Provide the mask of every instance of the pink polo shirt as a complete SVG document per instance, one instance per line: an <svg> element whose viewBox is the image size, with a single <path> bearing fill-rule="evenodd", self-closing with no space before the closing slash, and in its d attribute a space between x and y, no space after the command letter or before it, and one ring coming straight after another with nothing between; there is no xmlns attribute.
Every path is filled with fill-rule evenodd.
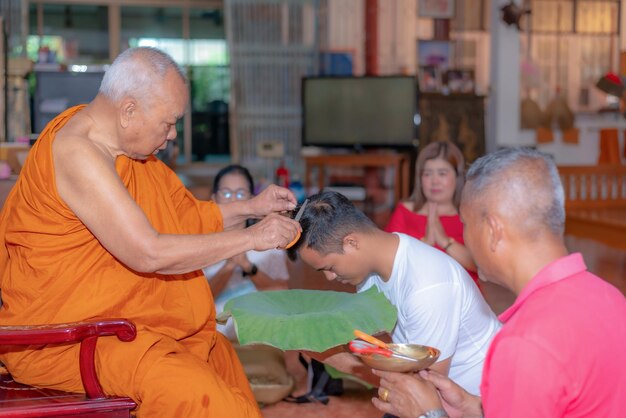
<svg viewBox="0 0 626 418"><path fill-rule="evenodd" d="M600 278L588 272L581 254L575 253L550 263L531 280L517 298L514 304L499 317L504 325L491 344L484 366L481 388L482 402L486 417L528 418L539 417L590 417L614 418L626 416L626 300L620 291Z"/></svg>

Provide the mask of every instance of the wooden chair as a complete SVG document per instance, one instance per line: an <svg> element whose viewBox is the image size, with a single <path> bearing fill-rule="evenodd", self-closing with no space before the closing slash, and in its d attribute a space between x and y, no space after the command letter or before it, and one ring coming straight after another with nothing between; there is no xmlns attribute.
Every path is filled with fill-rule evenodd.
<svg viewBox="0 0 626 418"><path fill-rule="evenodd" d="M40 389L15 382L7 371L0 375L0 417L22 418L29 417L54 417L77 416L95 418L114 418L129 417L136 404L130 398L114 397L107 397L103 391L96 374L94 358L97 338L101 336L115 336L122 341L132 341L137 336L134 324L124 319L113 319L88 322L80 322L67 324L32 326L0 326L0 345L32 345L80 343L80 354L79 363L82 381L86 394L72 393L49 389Z"/></svg>

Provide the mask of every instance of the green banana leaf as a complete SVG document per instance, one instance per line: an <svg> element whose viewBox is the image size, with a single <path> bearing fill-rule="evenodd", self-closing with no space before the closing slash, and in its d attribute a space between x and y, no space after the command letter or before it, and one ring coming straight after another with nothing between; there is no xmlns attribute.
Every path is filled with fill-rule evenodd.
<svg viewBox="0 0 626 418"><path fill-rule="evenodd" d="M293 290L257 292L236 297L227 302L222 313L217 320L221 322L232 316L239 341L242 345L259 343L273 346L283 350L304 350L316 352L322 352L339 345L344 344L355 338L353 332L355 328L370 334L385 331L391 331L397 319L397 309L374 287L360 293L293 289Z"/></svg>

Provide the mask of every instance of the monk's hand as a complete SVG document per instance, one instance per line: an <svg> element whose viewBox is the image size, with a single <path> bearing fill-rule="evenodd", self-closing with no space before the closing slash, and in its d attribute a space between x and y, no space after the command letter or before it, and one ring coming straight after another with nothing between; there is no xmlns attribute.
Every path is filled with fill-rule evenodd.
<svg viewBox="0 0 626 418"><path fill-rule="evenodd" d="M444 407L451 418L462 417L483 417L482 405L480 397L472 395L466 391L447 376L432 370L421 370L419 375L422 379L431 383L437 388Z"/></svg>
<svg viewBox="0 0 626 418"><path fill-rule="evenodd" d="M301 227L298 222L288 217L277 214L270 214L257 223L246 229L251 235L253 249L259 251L278 248L284 248L295 239L298 233L301 232Z"/></svg>
<svg viewBox="0 0 626 418"><path fill-rule="evenodd" d="M400 417L415 417L427 411L442 408L442 404L435 386L418 375L413 375L404 373L390 372L386 372L374 369L374 373L381 378L378 393L379 397L373 398L372 403L382 412L391 414Z"/></svg>
<svg viewBox="0 0 626 418"><path fill-rule="evenodd" d="M292 192L288 189L272 184L267 187L258 195L249 201L252 217L261 218L272 213L278 213L293 210L297 204L297 200Z"/></svg>

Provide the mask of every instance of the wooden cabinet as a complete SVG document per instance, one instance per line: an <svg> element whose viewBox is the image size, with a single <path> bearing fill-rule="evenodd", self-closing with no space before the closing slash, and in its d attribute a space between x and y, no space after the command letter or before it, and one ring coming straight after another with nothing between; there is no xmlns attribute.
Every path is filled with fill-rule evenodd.
<svg viewBox="0 0 626 418"><path fill-rule="evenodd" d="M471 94L455 94L445 95L433 93L421 93L418 106L421 119L419 134L420 150L432 141L443 140L451 141L459 147L464 155L466 163L470 163L485 153L485 97Z"/></svg>

